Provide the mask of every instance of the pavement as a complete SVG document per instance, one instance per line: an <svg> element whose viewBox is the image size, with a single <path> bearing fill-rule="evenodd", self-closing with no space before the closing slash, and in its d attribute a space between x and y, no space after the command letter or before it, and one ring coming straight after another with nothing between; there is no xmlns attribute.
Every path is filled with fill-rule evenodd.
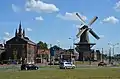
<svg viewBox="0 0 120 79"><path fill-rule="evenodd" d="M77 64L75 69L92 69L105 68L120 68L120 66L115 66L107 65L107 67L99 67L95 64L88 65L82 64ZM15 71L20 70L20 66L22 66L20 64L16 65L12 65L14 64L10 65L0 65L0 71ZM59 69L59 66L57 65L50 65L52 66L45 64L38 64L36 65L40 67L39 70L52 70Z"/></svg>

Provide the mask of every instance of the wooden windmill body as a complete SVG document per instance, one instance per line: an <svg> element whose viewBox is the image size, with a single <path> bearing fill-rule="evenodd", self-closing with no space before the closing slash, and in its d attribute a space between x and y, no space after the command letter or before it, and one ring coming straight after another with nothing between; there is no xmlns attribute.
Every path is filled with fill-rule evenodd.
<svg viewBox="0 0 120 79"><path fill-rule="evenodd" d="M79 33L75 36L77 36L78 39L79 37L79 41L80 42L76 43L75 42L76 48L75 47L76 50L79 54L79 60L82 61L85 59L83 58L90 58L91 54L90 55L91 51L92 46L93 46L97 43L90 43L89 38L89 34L87 33L91 33L96 39L100 39L99 35L98 37L97 34L90 28L88 27L91 26L95 21L98 17L93 18L93 20L91 20L91 21L87 26L84 20L80 17L78 13L76 13L77 17L79 17L80 21L82 22L81 27L79 30Z"/></svg>

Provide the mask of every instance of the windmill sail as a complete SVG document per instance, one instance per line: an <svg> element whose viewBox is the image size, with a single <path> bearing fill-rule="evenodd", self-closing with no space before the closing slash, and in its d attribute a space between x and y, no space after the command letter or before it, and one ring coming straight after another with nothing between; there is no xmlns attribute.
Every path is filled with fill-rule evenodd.
<svg viewBox="0 0 120 79"><path fill-rule="evenodd" d="M90 22L88 25L92 25L98 18L96 15Z"/></svg>
<svg viewBox="0 0 120 79"><path fill-rule="evenodd" d="M79 35L80 37L82 33L85 32L86 29L82 29L81 31L78 31L80 32L76 35L79 39Z"/></svg>
<svg viewBox="0 0 120 79"><path fill-rule="evenodd" d="M100 38L91 28L89 31L96 39L100 39Z"/></svg>
<svg viewBox="0 0 120 79"><path fill-rule="evenodd" d="M85 25L85 22L77 12L76 14L82 23L83 24Z"/></svg>

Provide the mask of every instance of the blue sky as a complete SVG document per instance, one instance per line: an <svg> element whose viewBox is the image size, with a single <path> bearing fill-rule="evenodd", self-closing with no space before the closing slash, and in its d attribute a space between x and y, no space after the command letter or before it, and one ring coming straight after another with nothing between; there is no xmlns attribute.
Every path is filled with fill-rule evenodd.
<svg viewBox="0 0 120 79"><path fill-rule="evenodd" d="M79 13L84 20L85 20L87 24L94 16L98 16L98 19L93 23L91 27L101 38L102 39L98 40L94 39L91 35L90 38L91 42L96 42L96 46L94 46L94 47L99 49L103 47L106 50L108 50L108 42L115 44L119 42L120 44L120 34L119 36L120 30L120 22L119 24L120 16L120 1L118 0L10 0L12 1L5 0L1 0L0 6L0 24L1 28L0 35L1 42L5 39L6 41L14 36L15 29L19 27L18 26L21 19L22 25L22 26L26 31L26 36L27 36L32 40L37 43L39 40L49 43L47 44L52 44L54 45L59 43L61 47L65 48L69 48L72 44L72 40L67 39L70 37L72 38L76 38L76 35L78 31L78 28L81 23L77 17L75 16L75 12L79 12ZM118 51L120 48L116 48L116 52L120 52Z"/></svg>

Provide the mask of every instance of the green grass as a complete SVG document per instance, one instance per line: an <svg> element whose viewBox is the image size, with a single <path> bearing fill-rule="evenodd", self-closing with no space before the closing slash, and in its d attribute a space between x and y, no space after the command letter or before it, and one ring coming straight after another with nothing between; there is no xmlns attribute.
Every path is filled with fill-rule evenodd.
<svg viewBox="0 0 120 79"><path fill-rule="evenodd" d="M59 65L50 65L52 66L48 65L46 66L38 66L41 68L59 68Z"/></svg>
<svg viewBox="0 0 120 79"><path fill-rule="evenodd" d="M89 65L91 63L88 61L83 61L85 62L80 61L76 61L75 64L80 64L85 65Z"/></svg>
<svg viewBox="0 0 120 79"><path fill-rule="evenodd" d="M0 79L120 79L120 69L116 68L99 68L97 69L75 69L71 70L73 69L62 70L58 69L52 70L45 70L29 71L8 71L0 72Z"/></svg>

